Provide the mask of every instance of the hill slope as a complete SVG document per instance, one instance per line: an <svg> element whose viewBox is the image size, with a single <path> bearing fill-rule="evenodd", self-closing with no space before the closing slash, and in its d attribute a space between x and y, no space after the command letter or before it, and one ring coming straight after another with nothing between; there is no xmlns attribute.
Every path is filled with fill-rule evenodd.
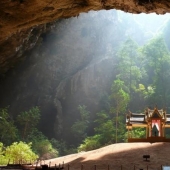
<svg viewBox="0 0 170 170"><path fill-rule="evenodd" d="M82 165L83 165L83 170L91 170L95 169L95 164L96 166L96 170L104 170L110 169L117 170L121 170L121 164L123 170L127 170L134 169L134 165L136 170L137 169L141 169L146 170L148 165L148 170L155 169L161 169L161 165L170 165L170 159L169 155L170 151L170 143L152 143L154 144L146 143L120 143L118 144L114 144L95 150L87 152L83 152L76 154L69 155L49 160L44 163L49 163L50 161L52 166L56 164L57 166L60 162L61 165L64 160L65 165L65 169L68 169L68 164L70 165L70 169L73 170L80 170ZM143 156L143 155L148 154L150 155L150 160L148 161L144 161Z"/></svg>

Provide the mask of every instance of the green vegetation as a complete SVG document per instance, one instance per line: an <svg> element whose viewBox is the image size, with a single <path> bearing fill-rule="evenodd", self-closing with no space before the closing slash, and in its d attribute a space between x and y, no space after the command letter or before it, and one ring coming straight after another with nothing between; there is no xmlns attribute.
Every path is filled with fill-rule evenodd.
<svg viewBox="0 0 170 170"><path fill-rule="evenodd" d="M54 148L51 142L47 137L43 135L44 134L36 129L33 129L31 133L29 134L28 141L31 141L33 145L32 146L33 150L38 154L40 158L50 159L51 158L58 157L59 153L58 154L57 148Z"/></svg>
<svg viewBox="0 0 170 170"><path fill-rule="evenodd" d="M142 48L142 52L145 57L145 59L144 63L146 72L149 73L148 82L153 91L152 95L148 98L148 101L150 104L159 103L162 105L167 106L170 98L169 94L170 92L169 84L170 82L169 78L170 64L170 54L163 38L163 36L159 35L160 36L156 37L149 42Z"/></svg>
<svg viewBox="0 0 170 170"><path fill-rule="evenodd" d="M28 111L23 112L17 116L17 121L19 125L19 128L23 130L20 130L20 135L22 140L26 140L29 135L37 125L40 119L40 109L38 107L34 107L32 108Z"/></svg>
<svg viewBox="0 0 170 170"><path fill-rule="evenodd" d="M33 161L37 159L38 157L41 158L48 159L53 158L58 156L58 152L56 147L55 149L49 139L41 132L37 129L37 125L40 119L40 110L38 107L34 107L27 111L23 112L17 116L16 120L13 120L10 116L8 112L8 108L1 109L0 112L0 122L1 120L0 127L1 134L0 138L2 143L0 143L0 160L1 160L0 164L5 164L10 160L18 163L18 161Z"/></svg>
<svg viewBox="0 0 170 170"><path fill-rule="evenodd" d="M107 109L100 112L96 114L94 133L94 136L89 136L84 139L83 143L78 146L78 151L87 151L93 149L99 148L99 147L113 143L122 142L126 142L128 137L128 133L125 127L125 113L128 108L138 109L143 108L149 105L154 106L159 102L159 106L167 106L170 98L170 86L169 88L170 80L170 54L166 46L164 39L162 35L158 35L158 36L152 39L142 47L139 47L132 39L128 39L120 48L117 54L116 78L113 82L111 86L111 90L109 98L110 100L107 99L106 94L104 98L107 103ZM141 138L146 136L145 129L141 128L136 128L131 131L133 137Z"/></svg>
<svg viewBox="0 0 170 170"><path fill-rule="evenodd" d="M5 153L5 157L10 160L12 161L12 160L17 163L19 159L19 161L24 161L26 162L27 160L31 161L31 162L36 160L38 157L39 156L34 153L33 152L31 149L31 143L25 144L27 143L21 142L14 142L13 144L7 147L6 146Z"/></svg>
<svg viewBox="0 0 170 170"><path fill-rule="evenodd" d="M129 101L130 100L129 95L125 90L126 90L126 85L125 87L124 82L119 79L118 79L114 81L112 85L111 90L112 94L111 94L110 98L113 99L112 104L113 102L112 106L113 105L110 110L111 110L111 113L116 113L116 126L115 124L116 128L115 141L117 143L118 140L117 139L118 126L119 120L118 122L119 114L120 113L121 113L125 112Z"/></svg>
<svg viewBox="0 0 170 170"><path fill-rule="evenodd" d="M0 143L0 165L4 165L8 163L17 163L21 162L24 163L33 162L38 158L38 154L37 156L32 150L31 147L31 143L26 144L26 143L19 141L21 142L15 142L10 145L11 146L4 147L2 143Z"/></svg>
<svg viewBox="0 0 170 170"><path fill-rule="evenodd" d="M78 108L80 115L80 119L75 122L72 126L71 129L73 134L77 140L79 140L80 143L87 135L86 132L89 122L89 111L86 110L86 106L82 105L84 106L79 105Z"/></svg>
<svg viewBox="0 0 170 170"><path fill-rule="evenodd" d="M138 138L142 138L143 136L143 139L146 135L145 128L135 128L133 129L132 130L132 137Z"/></svg>
<svg viewBox="0 0 170 170"><path fill-rule="evenodd" d="M0 109L0 140L3 144L4 143L8 145L12 143L10 142L14 142L17 138L17 134L18 130L15 126L14 124L14 120L11 120L13 119L9 116L8 112L8 108L2 108L4 109Z"/></svg>
<svg viewBox="0 0 170 170"><path fill-rule="evenodd" d="M96 149L100 147L101 145L99 141L100 139L100 135L94 135L96 136L88 137L82 142L85 142L78 147L78 152L84 151L88 151Z"/></svg>

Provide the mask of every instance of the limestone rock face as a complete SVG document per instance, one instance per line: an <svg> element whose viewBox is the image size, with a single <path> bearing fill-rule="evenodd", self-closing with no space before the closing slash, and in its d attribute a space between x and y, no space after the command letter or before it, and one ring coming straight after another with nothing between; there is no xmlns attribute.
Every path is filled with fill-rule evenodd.
<svg viewBox="0 0 170 170"><path fill-rule="evenodd" d="M57 113L56 120L54 127L55 136L60 136L62 131L70 131L67 128L71 127L71 123L80 116L77 113L77 109L78 105L86 105L88 110L90 110L91 114L91 118L93 119L93 112L95 113L96 112L105 105L106 100L101 101L106 92L110 91L110 88L112 81L115 77L114 73L113 75L114 69L114 64L115 64L112 58L105 58L94 64L91 64L85 67L69 78L64 80L59 83L56 89L54 99L54 103L57 109ZM63 133L62 136L65 138L70 138L72 137L68 134ZM63 127L60 132L60 127L62 127L63 125ZM71 120L69 121L64 121L66 120Z"/></svg>
<svg viewBox="0 0 170 170"><path fill-rule="evenodd" d="M87 56L71 57L59 58L62 56L53 56L47 48L42 51L42 46L38 52L33 50L30 54L32 57L27 58L19 68L11 73L5 78L0 81L0 93L2 101L1 102L0 107L10 105L9 111L14 117L22 111L27 110L34 106L39 106L41 110L41 117L40 128L48 137L58 137L63 133L63 138L70 138L70 134L66 134L62 131L70 131L68 130L78 115L78 111L77 109L78 105L86 105L91 112L97 110L101 107L100 104L101 96L105 91L109 89L113 78L114 63L112 58L101 59L98 63L91 63L93 59ZM75 49L70 49L71 51Z"/></svg>
<svg viewBox="0 0 170 170"><path fill-rule="evenodd" d="M113 74L114 66L114 56L105 56L104 54L107 50L109 53L108 44L102 45L103 41L108 38L103 30L103 34L98 35L97 32L101 27L99 24L101 20L94 24L91 24L91 28L87 26L89 22L89 16L82 16L79 21L75 18L71 18L67 20L60 20L53 24L47 24L45 28L41 26L36 27L31 30L26 30L23 33L23 39L29 35L28 41L26 39L25 45L21 46L18 50L23 58L22 63L7 73L0 80L0 94L1 98L0 109L9 105L9 112L14 117L20 112L28 110L34 106L39 106L41 110L41 115L40 129L49 137L59 137L63 133L63 138L71 137L63 132L70 132L70 128L79 115L79 113L77 109L78 105L86 105L90 111L98 111L101 107L100 103L101 97L108 89L109 91L113 79L115 75ZM23 41L18 41L17 36L14 36L14 40L19 44ZM92 23L95 21L97 16L93 18L91 14L90 18ZM26 49L32 49L28 52L24 53ZM117 43L121 38L117 37ZM35 40L36 46L32 44ZM100 15L100 19L102 19L102 15ZM112 40L112 36L108 35ZM33 33L35 36L31 37ZM103 15L103 20L105 19ZM30 32L30 34L25 34Z"/></svg>
<svg viewBox="0 0 170 170"><path fill-rule="evenodd" d="M73 16L77 16L83 12L87 12L91 10L95 10L95 11L103 9L118 9L122 10L126 12L135 13L139 13L143 12L146 13L150 13L154 12L158 14L165 14L166 12L170 12L170 0L108 0L55 0L57 1L49 0L40 0L42 1L34 0L8 0L4 1L0 1L0 74L3 74L16 64L19 60L23 52L33 47L38 39L38 35L42 32L40 30L45 29L45 25L41 25L62 18L68 18ZM40 28L38 33L35 29ZM32 36L33 34L34 31L34 36Z"/></svg>
<svg viewBox="0 0 170 170"><path fill-rule="evenodd" d="M87 12L91 10L112 9L118 9L122 10L126 12L137 13L142 13L140 12L149 13L154 12L158 14L165 14L166 12L170 12L170 1L164 0L127 0L129 1L121 0L59 0L55 1L49 0L9 0L5 1L1 1L0 4L0 41L4 40L4 38L7 38L18 31L19 32L25 28L27 29L31 27L49 22L54 21L59 18L66 18L74 16L78 16L82 12Z"/></svg>
<svg viewBox="0 0 170 170"><path fill-rule="evenodd" d="M41 33L44 31L44 26L41 25L36 27L25 29L24 29L21 31L11 35L12 36L3 41L0 41L0 76L1 76L5 73L12 68L16 66L17 63L21 63L19 62L24 59L23 53L29 50L34 47L34 46L37 42Z"/></svg>
<svg viewBox="0 0 170 170"><path fill-rule="evenodd" d="M58 0L54 1L50 0L7 0L0 2L0 39L1 41L9 37L14 33L19 32L25 28L26 29L38 25L53 21L60 18L66 18L79 15L79 13L86 12L91 10L112 9L117 9L132 13L142 13L140 12L149 13L154 12L158 14L165 14L166 12L170 12L170 1L166 0L108 0Z"/></svg>
<svg viewBox="0 0 170 170"><path fill-rule="evenodd" d="M10 36L14 33L23 29L24 28L29 28L36 25L53 21L59 18L63 18L75 16L79 15L79 13L83 12L87 12L91 10L112 9L118 9L122 10L126 12L137 13L142 13L140 12L148 13L155 12L158 14L163 14L170 11L170 1L164 0L126 0L128 1L122 0L58 0L56 1L50 0L7 0L0 2L0 30L1 40L6 37Z"/></svg>

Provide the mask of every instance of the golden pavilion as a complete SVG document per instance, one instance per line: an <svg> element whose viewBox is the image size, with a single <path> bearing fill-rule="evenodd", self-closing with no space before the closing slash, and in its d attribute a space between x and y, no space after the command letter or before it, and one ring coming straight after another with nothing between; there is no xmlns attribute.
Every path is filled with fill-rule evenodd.
<svg viewBox="0 0 170 170"><path fill-rule="evenodd" d="M165 134L165 130L166 128L170 128L170 114L167 114L165 110L164 109L158 110L156 106L154 109L155 110L147 109L146 109L144 113L133 113L129 111L129 114L127 114L126 119L126 127L128 130L128 142L151 142L149 143L158 142L170 142L170 138L166 138ZM146 128L146 137L144 138L136 138L132 137L132 129L136 127Z"/></svg>

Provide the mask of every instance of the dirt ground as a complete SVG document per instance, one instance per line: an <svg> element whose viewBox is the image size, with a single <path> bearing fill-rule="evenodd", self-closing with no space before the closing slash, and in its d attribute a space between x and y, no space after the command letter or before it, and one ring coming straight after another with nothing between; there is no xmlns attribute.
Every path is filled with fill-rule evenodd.
<svg viewBox="0 0 170 170"><path fill-rule="evenodd" d="M64 161L64 169L73 170L161 170L163 165L164 166L170 166L170 143L152 143L154 144L146 143L121 143L117 144L114 144L95 150L87 152L83 152L75 154L65 156L45 161L45 164L50 164L50 166L58 166L58 165L63 163ZM143 160L143 155L150 155L150 158L147 162L144 158Z"/></svg>

